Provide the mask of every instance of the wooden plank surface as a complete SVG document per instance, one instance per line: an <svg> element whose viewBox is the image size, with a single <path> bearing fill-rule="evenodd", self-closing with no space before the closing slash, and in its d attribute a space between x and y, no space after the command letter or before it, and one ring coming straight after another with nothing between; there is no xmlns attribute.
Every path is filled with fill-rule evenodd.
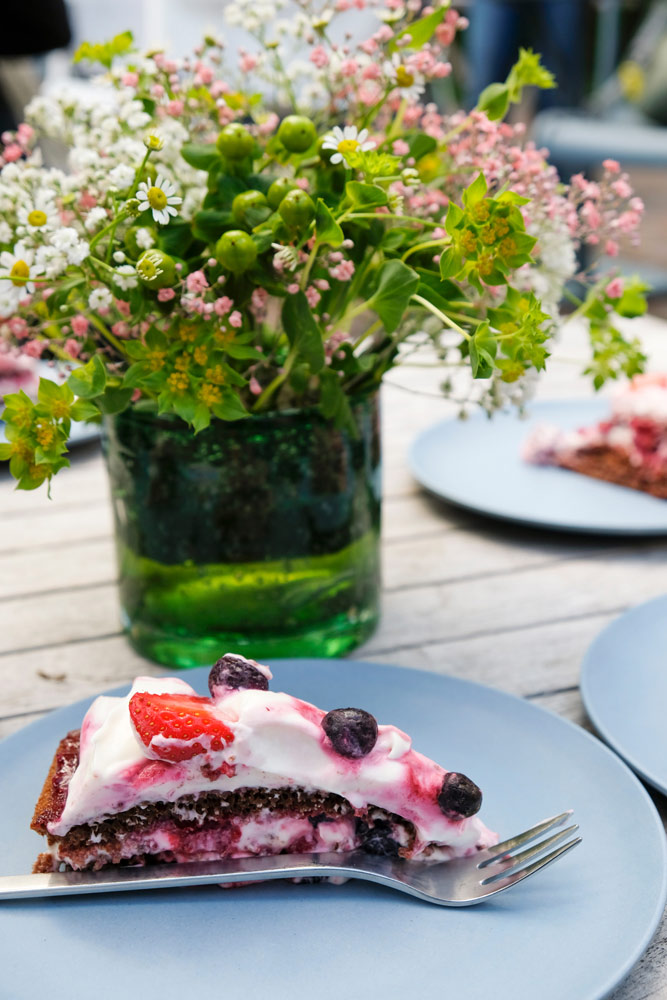
<svg viewBox="0 0 667 1000"><path fill-rule="evenodd" d="M383 527L383 617L377 632L354 656L472 679L527 698L581 725L588 726L578 690L580 660L596 634L624 610L667 591L667 539L591 539L512 527L456 510L423 494L412 480L406 461L407 450L420 430L456 412L456 408L438 395L438 371L406 368L390 373L383 391L384 490ZM51 710L125 682L140 673L161 674L165 669L140 658L126 643L119 624L111 511L104 467L98 446L86 446L73 456L73 467L56 479L50 501L44 491L17 495L5 472L0 472L0 681L4 695L0 705L0 739ZM564 329L539 392L541 399L590 395L589 383L577 373L587 352L581 328L572 324ZM614 995L614 1000L667 1000L667 923L663 923L646 955ZM656 370L667 370L667 323L650 316L634 322L633 333L641 337ZM667 820L667 802L656 794L656 805Z"/></svg>

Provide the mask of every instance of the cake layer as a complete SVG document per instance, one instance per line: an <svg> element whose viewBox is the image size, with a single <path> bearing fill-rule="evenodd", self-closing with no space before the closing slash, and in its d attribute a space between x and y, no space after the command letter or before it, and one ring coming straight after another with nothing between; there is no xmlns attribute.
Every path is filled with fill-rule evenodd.
<svg viewBox="0 0 667 1000"><path fill-rule="evenodd" d="M61 837L48 832L51 817L57 809L78 744L78 734L72 731L60 743L33 818L32 828L47 837L50 851L41 853L32 871L97 868L112 864L142 864L175 861L209 860L283 853L304 853L361 849L374 854L447 860L458 852L434 843L418 844L414 824L373 805L358 810L342 796L292 787L269 789L248 788L225 792L209 791L194 795L185 795L172 802L145 803L99 821L72 827ZM476 846L458 853L474 853Z"/></svg>
<svg viewBox="0 0 667 1000"><path fill-rule="evenodd" d="M661 499L667 499L667 471L657 474L652 468L641 465L634 465L626 454L614 448L606 446L599 446L568 455L558 456L555 463L562 467L595 478L648 493Z"/></svg>

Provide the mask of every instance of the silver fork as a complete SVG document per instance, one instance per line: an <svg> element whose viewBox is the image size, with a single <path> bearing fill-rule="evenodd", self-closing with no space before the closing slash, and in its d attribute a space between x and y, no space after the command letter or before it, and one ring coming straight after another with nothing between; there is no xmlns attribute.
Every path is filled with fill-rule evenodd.
<svg viewBox="0 0 667 1000"><path fill-rule="evenodd" d="M447 906L467 906L491 898L518 884L555 861L581 842L581 837L570 837L578 828L576 823L557 833L550 832L563 826L572 814L570 810L541 822L526 831L472 857L432 863L372 855L362 852L279 855L222 861L174 863L145 867L110 868L95 872L70 872L0 877L0 900L16 900L34 897L145 889L156 889L207 884L219 884L291 878L336 877L355 878L377 883L407 893L425 901Z"/></svg>

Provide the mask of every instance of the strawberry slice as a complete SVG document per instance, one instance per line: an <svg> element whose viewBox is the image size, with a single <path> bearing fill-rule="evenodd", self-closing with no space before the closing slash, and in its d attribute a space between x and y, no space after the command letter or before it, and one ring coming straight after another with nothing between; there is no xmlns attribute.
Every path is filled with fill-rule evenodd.
<svg viewBox="0 0 667 1000"><path fill-rule="evenodd" d="M211 751L219 751L234 740L234 734L223 722L211 713L212 702L207 698L185 694L136 692L130 700L129 709L133 725L141 741L156 758L172 762L180 762Z"/></svg>

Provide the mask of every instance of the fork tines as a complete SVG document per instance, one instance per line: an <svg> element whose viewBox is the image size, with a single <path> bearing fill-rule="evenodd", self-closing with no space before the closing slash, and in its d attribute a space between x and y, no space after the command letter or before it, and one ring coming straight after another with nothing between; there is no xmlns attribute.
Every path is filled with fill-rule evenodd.
<svg viewBox="0 0 667 1000"><path fill-rule="evenodd" d="M548 837L543 836L562 826L572 815L573 810L569 810L543 821L513 838L509 838L491 849L494 853L480 862L478 866L480 870L491 868L490 872L482 881L481 885L490 885L507 880L507 886L530 875L551 863L581 842L581 837L568 838L578 829L578 825L574 824ZM528 849L517 851L519 847ZM526 863L536 858L530 865Z"/></svg>

